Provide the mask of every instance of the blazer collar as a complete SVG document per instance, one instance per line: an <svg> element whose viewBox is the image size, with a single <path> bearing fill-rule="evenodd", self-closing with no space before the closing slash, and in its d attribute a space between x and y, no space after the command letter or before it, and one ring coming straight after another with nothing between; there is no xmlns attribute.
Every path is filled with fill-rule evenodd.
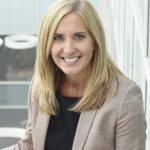
<svg viewBox="0 0 150 150"><path fill-rule="evenodd" d="M34 135L34 149L37 150L44 150L45 145L46 135L47 131L50 118L50 115L45 113L43 113L40 111L39 111L36 122L35 130Z"/></svg>
<svg viewBox="0 0 150 150"><path fill-rule="evenodd" d="M83 150L84 146L90 130L94 119L97 111L95 108L94 110L92 110L84 112L81 113L78 124L75 136L73 144L73 146L72 150Z"/></svg>
<svg viewBox="0 0 150 150"><path fill-rule="evenodd" d="M89 110L91 111L82 112L80 115L80 116L76 132L73 144L72 150L82 150L84 146L90 130L94 119L96 114L97 110ZM35 127L34 138L34 149L39 150L44 150L46 135L48 127L50 116L50 115L43 113L39 111L37 118L37 123Z"/></svg>

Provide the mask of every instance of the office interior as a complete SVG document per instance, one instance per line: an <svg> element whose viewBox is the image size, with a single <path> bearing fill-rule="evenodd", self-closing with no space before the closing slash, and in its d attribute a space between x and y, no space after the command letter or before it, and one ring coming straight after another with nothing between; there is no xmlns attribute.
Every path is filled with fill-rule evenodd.
<svg viewBox="0 0 150 150"><path fill-rule="evenodd" d="M24 133L27 117L27 105L28 89L34 70L34 65L36 53L37 37L41 18L44 12L55 0L1 0L0 3L0 149L13 144L17 142ZM143 96L143 101L147 122L147 133L146 150L149 150L150 146L150 0L90 0L96 8L103 23L105 31L108 50L110 54L123 73L138 84L142 90Z"/></svg>

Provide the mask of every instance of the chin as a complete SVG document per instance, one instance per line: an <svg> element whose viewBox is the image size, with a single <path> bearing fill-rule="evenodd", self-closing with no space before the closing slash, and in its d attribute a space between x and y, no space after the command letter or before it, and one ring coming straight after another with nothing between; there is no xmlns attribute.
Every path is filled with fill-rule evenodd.
<svg viewBox="0 0 150 150"><path fill-rule="evenodd" d="M78 75L79 72L76 72L74 69L73 71L69 70L64 70L66 71L62 70L65 75L71 76Z"/></svg>

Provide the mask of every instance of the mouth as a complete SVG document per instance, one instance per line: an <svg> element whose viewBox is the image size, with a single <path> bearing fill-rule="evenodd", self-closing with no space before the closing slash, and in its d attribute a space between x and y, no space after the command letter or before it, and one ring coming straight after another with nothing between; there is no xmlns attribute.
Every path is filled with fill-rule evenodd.
<svg viewBox="0 0 150 150"><path fill-rule="evenodd" d="M82 56L77 56L73 57L62 57L63 60L68 63L72 63L77 62L80 58Z"/></svg>

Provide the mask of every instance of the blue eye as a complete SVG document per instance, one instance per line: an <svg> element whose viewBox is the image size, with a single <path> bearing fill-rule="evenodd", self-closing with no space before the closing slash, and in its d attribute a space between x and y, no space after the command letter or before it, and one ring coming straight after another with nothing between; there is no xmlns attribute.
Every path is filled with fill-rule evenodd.
<svg viewBox="0 0 150 150"><path fill-rule="evenodd" d="M56 41L60 41L64 40L63 35L59 34L55 34L57 35L54 35L54 40Z"/></svg>
<svg viewBox="0 0 150 150"><path fill-rule="evenodd" d="M82 34L75 34L74 38L76 39L74 40L82 40L86 37Z"/></svg>

